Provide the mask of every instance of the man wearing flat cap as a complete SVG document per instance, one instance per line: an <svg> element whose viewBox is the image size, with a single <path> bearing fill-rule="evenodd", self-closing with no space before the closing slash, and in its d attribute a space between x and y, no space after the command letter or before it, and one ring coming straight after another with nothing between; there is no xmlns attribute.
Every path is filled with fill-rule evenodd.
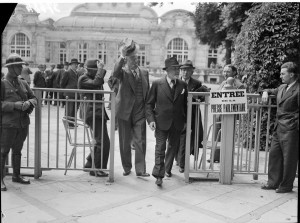
<svg viewBox="0 0 300 223"><path fill-rule="evenodd" d="M106 113L104 103L100 102L94 103L88 102L85 104L81 103L80 107L81 117L84 118L85 123L93 130L96 143L94 149L94 160L95 168L100 169L107 169L108 157L109 159L110 142L107 129L107 125L106 123L109 118ZM87 72L80 76L78 82L78 89L99 90L103 90L104 78L107 71L103 69L104 65L103 61L95 60L86 60L86 66ZM94 176L103 177L109 176L108 174L101 170L95 172L90 170L90 175ZM92 93L84 93L80 95L83 100L86 96L86 100L94 100ZM92 157L90 153L87 158L87 163L85 164L85 168L92 168ZM100 101L103 100L103 94L96 94L95 99ZM103 139L103 145L101 144ZM95 113L93 112L95 109ZM92 124L95 123L95 125Z"/></svg>
<svg viewBox="0 0 300 223"><path fill-rule="evenodd" d="M156 178L157 178L156 183L160 187L162 184L162 180L164 176L171 177L172 175L171 171L176 151L179 143L181 131L183 130L186 122L187 98L187 87L186 83L179 79L179 72L180 65L175 57L172 57L165 60L165 67L162 69L167 72L167 76L153 82L147 98L146 111L147 120L151 129L155 131L156 142L155 151L155 165L151 174ZM168 147L166 152L166 143L168 139Z"/></svg>
<svg viewBox="0 0 300 223"><path fill-rule="evenodd" d="M1 191L6 191L7 189L3 181L5 169L5 163L10 149L12 149L12 160L13 172L12 181L23 184L30 184L30 181L24 178L20 175L21 159L21 152L23 145L28 133L28 127L30 123L29 115L37 104L37 100L26 81L20 78L19 77L22 71L22 66L24 62L18 54L12 54L7 58L5 66L8 68L8 72L6 76L1 82L1 112L2 118L0 127L1 131L0 143L1 153Z"/></svg>
<svg viewBox="0 0 300 223"><path fill-rule="evenodd" d="M191 125L192 132L191 137L191 154L195 154L195 149L202 148L203 134L203 128L200 108L196 107L197 106L192 106ZM198 80L197 80L192 77L195 68L191 60L187 60L184 64L182 64L180 68L182 73L182 75L181 79L187 84L187 88L189 92L208 92L209 90L206 86L202 85L202 83ZM186 129L184 129L181 134L179 147L178 149L177 160L179 167L179 172L184 173L185 159L186 134ZM194 125L196 124L196 113L197 115L196 109L198 109L199 115L199 119L198 126ZM198 101L203 101L206 99L203 97L196 98L198 99L192 98L193 102ZM198 136L198 145L194 145L195 137L196 139ZM196 137L195 133L197 133L197 137ZM197 132L196 130L197 127Z"/></svg>
<svg viewBox="0 0 300 223"><path fill-rule="evenodd" d="M138 45L132 40L127 38L121 42L120 51L122 53L114 67L113 76L119 80L119 90L116 99L116 117L118 118L120 151L122 164L124 170L123 175L126 176L130 174L132 166L131 155L131 142L133 142L135 149L135 167L136 175L142 177L148 177L151 175L146 172L146 164L145 160L146 152L146 130L145 107L146 99L149 89L149 75L148 71L138 66L138 57L137 59Z"/></svg>
<svg viewBox="0 0 300 223"><path fill-rule="evenodd" d="M77 59L71 59L70 66L69 70L65 71L60 82L60 87L63 89L78 89L78 75L76 71L79 63ZM75 118L79 107L78 106L74 101L67 101L65 111L65 115L71 119L74 120L73 118ZM68 99L72 99L71 100L76 98L76 94L72 92L64 92L64 98L68 97ZM70 129L71 128L75 128L73 124L69 124ZM79 99L79 95L77 98Z"/></svg>

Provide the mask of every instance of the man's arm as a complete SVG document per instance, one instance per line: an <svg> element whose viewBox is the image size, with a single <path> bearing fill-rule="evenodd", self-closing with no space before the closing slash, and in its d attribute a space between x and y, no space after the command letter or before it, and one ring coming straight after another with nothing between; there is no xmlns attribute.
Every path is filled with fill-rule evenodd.
<svg viewBox="0 0 300 223"><path fill-rule="evenodd" d="M118 59L118 60L115 64L113 74L112 76L121 80L123 77L123 70L122 68L125 62L125 61L124 57L121 57L121 55Z"/></svg>
<svg viewBox="0 0 300 223"><path fill-rule="evenodd" d="M157 83L155 82L153 82L148 94L146 102L146 118L151 129L154 130L156 126L155 125L154 109L156 104L157 92Z"/></svg>
<svg viewBox="0 0 300 223"><path fill-rule="evenodd" d="M87 75L83 75L79 78L78 82L78 85L79 89L95 89L95 87L98 87L104 84L104 77L106 73L106 70L102 68L100 72L99 69L94 79L91 79L86 76Z"/></svg>
<svg viewBox="0 0 300 223"><path fill-rule="evenodd" d="M279 88L280 87L273 89L267 89L263 90L262 97L262 101L265 105L268 101L268 98L269 94L272 95L277 95Z"/></svg>

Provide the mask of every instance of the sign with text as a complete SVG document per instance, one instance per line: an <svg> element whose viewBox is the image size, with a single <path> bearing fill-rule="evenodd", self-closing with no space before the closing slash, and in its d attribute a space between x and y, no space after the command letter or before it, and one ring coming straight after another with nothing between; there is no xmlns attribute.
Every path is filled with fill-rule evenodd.
<svg viewBox="0 0 300 223"><path fill-rule="evenodd" d="M232 89L228 90L212 90L210 93L210 110L212 114L246 114L247 112L247 101L246 90L244 89Z"/></svg>

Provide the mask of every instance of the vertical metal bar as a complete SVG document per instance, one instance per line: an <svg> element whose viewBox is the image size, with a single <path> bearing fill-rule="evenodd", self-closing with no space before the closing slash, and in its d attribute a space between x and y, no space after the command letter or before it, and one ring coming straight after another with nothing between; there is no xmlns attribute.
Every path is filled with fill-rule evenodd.
<svg viewBox="0 0 300 223"><path fill-rule="evenodd" d="M67 166L68 160L67 162L68 150L68 145L67 140L68 140L66 136L65 141L65 169L67 170L68 167ZM68 121L69 116L68 118L68 104L69 106L68 100L68 96L66 96L65 107L65 116ZM66 121L67 125L65 129L66 135L68 135L68 127L69 123L67 122ZM71 152L71 154L70 157L72 154Z"/></svg>
<svg viewBox="0 0 300 223"><path fill-rule="evenodd" d="M196 113L195 116L196 117L194 129L192 129L192 134L194 134L194 143L193 141L194 149L194 167L195 171L197 171L199 155L200 154L199 149L198 137L199 133L199 110L198 104L196 104L196 103L192 105L192 111L194 105Z"/></svg>
<svg viewBox="0 0 300 223"><path fill-rule="evenodd" d="M110 160L109 177L109 182L114 182L114 155L115 137L115 92L111 92L111 102L110 100L111 106L111 120L110 137Z"/></svg>
<svg viewBox="0 0 300 223"><path fill-rule="evenodd" d="M59 158L59 107L60 101L58 99L56 106L57 104L56 108L57 112L56 129L56 168L58 168ZM57 92L57 98L59 93L60 92Z"/></svg>
<svg viewBox="0 0 300 223"><path fill-rule="evenodd" d="M247 134L245 132L245 118L246 120L248 116L246 115L248 114L243 114L245 115L241 115L242 119L242 146L241 150L240 163L240 171L242 171L243 167L242 165L244 148L244 139L247 140Z"/></svg>
<svg viewBox="0 0 300 223"><path fill-rule="evenodd" d="M269 98L268 103L268 110L267 127L266 141L265 154L265 158L264 173L268 172L267 171L268 162L268 158L269 142L270 126L271 110L271 98Z"/></svg>
<svg viewBox="0 0 300 223"><path fill-rule="evenodd" d="M237 166L237 170L239 170L239 166L240 152L241 147L240 144L242 134L241 133L241 122L242 116L241 114L238 115L239 119L239 122L237 130L238 129L237 139L238 137L238 144L237 159L237 164L236 162Z"/></svg>
<svg viewBox="0 0 300 223"><path fill-rule="evenodd" d="M37 98L37 105L35 108L35 150L34 148L35 152L34 158L35 156L34 173L34 178L37 179L41 176L41 106L42 96L42 92L41 90L37 90L35 91L35 95Z"/></svg>
<svg viewBox="0 0 300 223"><path fill-rule="evenodd" d="M204 150L206 154L207 148L207 141L208 137L207 135L208 119L208 100L209 96L207 95L205 96L204 113L204 117L203 122L204 120L203 132L204 130L203 137L203 152ZM203 159L202 162L205 162L205 167L206 165L206 159ZM200 107L199 108L200 110Z"/></svg>
<svg viewBox="0 0 300 223"><path fill-rule="evenodd" d="M75 106L75 114L74 119L75 117L74 122L75 122L74 127L74 138L75 144L74 155L73 160L74 158L74 167L76 170L77 153L77 108L78 94L79 93L75 92L75 102L74 100Z"/></svg>
<svg viewBox="0 0 300 223"><path fill-rule="evenodd" d="M27 126L27 133L28 131L27 138L27 157L26 155L27 159L27 168L29 165L29 144L30 146L29 141L30 134L29 131L29 126Z"/></svg>
<svg viewBox="0 0 300 223"><path fill-rule="evenodd" d="M47 113L48 117L47 115L47 121L48 125L47 128L48 126L47 133L47 166L49 169L50 155L50 144L49 146L50 138L50 102L52 101L48 101L47 104L47 111L48 109ZM48 96L49 98L49 95Z"/></svg>
<svg viewBox="0 0 300 223"><path fill-rule="evenodd" d="M256 173L258 172L259 158L259 150L258 146L260 138L260 134L259 127L261 123L260 122L260 112L256 109L255 115L256 113L256 120L255 133L255 137L254 154L254 170ZM256 174L253 174L253 179L256 180L258 179L258 175ZM257 103L257 100L256 101Z"/></svg>
<svg viewBox="0 0 300 223"><path fill-rule="evenodd" d="M232 176L233 153L234 149L234 123L235 116L233 115L222 115L222 122L221 126L222 130L221 139L221 147L220 149L221 153L221 157L220 162L221 160L220 167L220 183L223 184L231 184Z"/></svg>
<svg viewBox="0 0 300 223"><path fill-rule="evenodd" d="M105 105L104 103L105 98L104 100L104 95L103 93L102 100L103 102L98 102L101 103L101 111L102 109L101 113L102 111L101 115L102 113L101 122L101 169L103 169L103 152L104 148L103 141L104 143L103 137L104 133L103 135L104 127L104 114L105 116L104 109L104 105Z"/></svg>
<svg viewBox="0 0 300 223"><path fill-rule="evenodd" d="M189 183L189 179L190 165L190 151L191 133L191 121L192 103L192 94L188 93L188 100L187 115L187 119L186 136L186 141L185 164L185 173L184 171L185 181L187 183Z"/></svg>

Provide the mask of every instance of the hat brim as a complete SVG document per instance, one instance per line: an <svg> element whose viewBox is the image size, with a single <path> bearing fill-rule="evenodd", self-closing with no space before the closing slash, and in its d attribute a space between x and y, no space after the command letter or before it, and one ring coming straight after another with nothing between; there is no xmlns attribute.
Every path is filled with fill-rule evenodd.
<svg viewBox="0 0 300 223"><path fill-rule="evenodd" d="M182 65L177 64L179 65L172 65L169 67L180 67ZM161 69L165 70L168 69L166 68L168 67L165 67Z"/></svg>
<svg viewBox="0 0 300 223"><path fill-rule="evenodd" d="M191 68L195 69L195 67L193 66L185 65L181 65L180 69L189 68Z"/></svg>
<svg viewBox="0 0 300 223"><path fill-rule="evenodd" d="M25 64L25 62L21 61L20 62L16 62L5 64L4 67L10 66L13 65L21 64Z"/></svg>

